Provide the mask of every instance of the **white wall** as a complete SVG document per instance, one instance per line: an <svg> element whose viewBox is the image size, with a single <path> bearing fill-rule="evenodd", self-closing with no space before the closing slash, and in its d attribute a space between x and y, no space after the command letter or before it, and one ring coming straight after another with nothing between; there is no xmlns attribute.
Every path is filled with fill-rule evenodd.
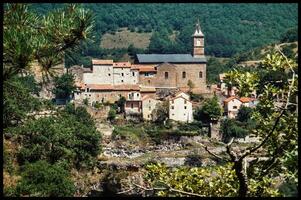
<svg viewBox="0 0 301 200"><path fill-rule="evenodd" d="M178 98L177 98L172 101L171 99L169 102L169 118L176 121L188 122L192 122L193 120L192 103L187 100L182 97ZM185 105L185 100L186 100L186 104ZM185 108L186 105L186 110Z"/></svg>
<svg viewBox="0 0 301 200"><path fill-rule="evenodd" d="M91 73L84 73L83 76L83 80L84 84L113 84L113 65L94 65L93 68L93 72Z"/></svg>
<svg viewBox="0 0 301 200"><path fill-rule="evenodd" d="M131 70L131 68L116 68L116 67L112 70L114 70L114 83L115 85L120 84L138 84L138 75L139 75L137 70Z"/></svg>

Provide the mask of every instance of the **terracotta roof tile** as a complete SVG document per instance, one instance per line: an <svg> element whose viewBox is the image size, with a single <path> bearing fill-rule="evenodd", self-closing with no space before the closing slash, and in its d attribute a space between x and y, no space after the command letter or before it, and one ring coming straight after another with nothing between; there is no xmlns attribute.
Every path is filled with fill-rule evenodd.
<svg viewBox="0 0 301 200"><path fill-rule="evenodd" d="M113 86L109 84L87 84L82 88L86 89L84 88L88 88L92 90L113 90Z"/></svg>
<svg viewBox="0 0 301 200"><path fill-rule="evenodd" d="M255 100L254 98L245 97L241 97L240 100L241 102L245 103Z"/></svg>
<svg viewBox="0 0 301 200"><path fill-rule="evenodd" d="M135 91L139 91L140 89L139 85L134 85L124 84L122 85L114 85L114 90L128 90L132 91L131 90Z"/></svg>
<svg viewBox="0 0 301 200"><path fill-rule="evenodd" d="M113 65L114 68L122 68L120 67L125 68L130 68L131 67L131 63L129 62L114 62Z"/></svg>
<svg viewBox="0 0 301 200"><path fill-rule="evenodd" d="M132 65L132 69L138 69L140 73L141 72L156 72L157 70L155 69L155 65Z"/></svg>
<svg viewBox="0 0 301 200"><path fill-rule="evenodd" d="M106 60L96 59L92 59L92 64L95 65L113 65L113 60Z"/></svg>

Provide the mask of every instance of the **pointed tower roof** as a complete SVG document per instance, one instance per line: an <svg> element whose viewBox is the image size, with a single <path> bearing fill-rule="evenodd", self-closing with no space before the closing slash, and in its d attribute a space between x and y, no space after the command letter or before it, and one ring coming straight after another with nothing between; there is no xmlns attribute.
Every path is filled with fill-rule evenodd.
<svg viewBox="0 0 301 200"><path fill-rule="evenodd" d="M199 20L198 18L196 25L196 28L195 33L191 36L204 36L201 30Z"/></svg>

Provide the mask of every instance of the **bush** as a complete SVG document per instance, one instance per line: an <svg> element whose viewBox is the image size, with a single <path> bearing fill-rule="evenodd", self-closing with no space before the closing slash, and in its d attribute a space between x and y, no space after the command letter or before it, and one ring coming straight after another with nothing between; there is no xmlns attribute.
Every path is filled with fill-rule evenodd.
<svg viewBox="0 0 301 200"><path fill-rule="evenodd" d="M54 87L52 92L56 97L57 98L61 99L68 98L76 88L75 85L74 78L73 74L70 74L66 73L59 77L55 77L54 80Z"/></svg>
<svg viewBox="0 0 301 200"><path fill-rule="evenodd" d="M241 123L239 123L233 119L224 119L221 124L221 128L220 130L222 134L222 141L225 143L229 142L229 141L232 137L239 138L243 138L248 134L249 130L248 130L244 127L243 127Z"/></svg>
<svg viewBox="0 0 301 200"><path fill-rule="evenodd" d="M26 164L21 175L21 181L17 184L15 192L17 196L24 196L24 195L44 197L62 197L73 196L74 192L75 192L75 188L74 184L70 178L70 174L65 168L58 164L51 165L45 161L38 161L31 164Z"/></svg>
<svg viewBox="0 0 301 200"><path fill-rule="evenodd" d="M110 121L113 121L116 117L116 110L111 107L109 112L108 115L107 119Z"/></svg>
<svg viewBox="0 0 301 200"><path fill-rule="evenodd" d="M91 165L100 151L100 146L101 134L97 131L93 121L85 110L81 107L75 108L71 105L67 105L65 110L60 112L57 116L45 117L34 120L28 121L24 126L18 127L12 130L19 138L22 147L18 155L18 162L22 165L27 161L32 162L40 160L46 160L53 164L57 162L65 161L71 165L73 165L78 168Z"/></svg>

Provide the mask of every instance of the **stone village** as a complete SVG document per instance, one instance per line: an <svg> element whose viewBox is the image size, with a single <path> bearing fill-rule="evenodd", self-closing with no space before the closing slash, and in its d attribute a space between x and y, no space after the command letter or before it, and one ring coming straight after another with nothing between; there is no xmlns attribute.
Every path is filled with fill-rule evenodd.
<svg viewBox="0 0 301 200"><path fill-rule="evenodd" d="M153 120L152 112L158 103L165 101L169 101L169 119L182 122L193 122L193 112L197 105L197 103L191 101L190 96L188 92L210 96L214 94L219 94L222 106L227 117L234 118L242 105L249 107L254 107L257 102L255 98L243 97L236 96L237 89L233 87L229 94L228 89L223 81L224 75L220 73L220 84L209 87L206 84L206 65L207 61L204 49L204 35L201 30L199 22L197 21L195 31L192 35L192 54L137 54L133 63L127 62L115 62L112 60L92 59L92 68L85 68L78 66L78 68L71 68L67 70L75 75L77 90L74 94L73 102L82 103L86 99L91 106L97 103L113 103L123 96L126 100L124 109L126 119L132 119L139 116L145 120ZM193 84L193 88L189 88L189 82Z"/></svg>

